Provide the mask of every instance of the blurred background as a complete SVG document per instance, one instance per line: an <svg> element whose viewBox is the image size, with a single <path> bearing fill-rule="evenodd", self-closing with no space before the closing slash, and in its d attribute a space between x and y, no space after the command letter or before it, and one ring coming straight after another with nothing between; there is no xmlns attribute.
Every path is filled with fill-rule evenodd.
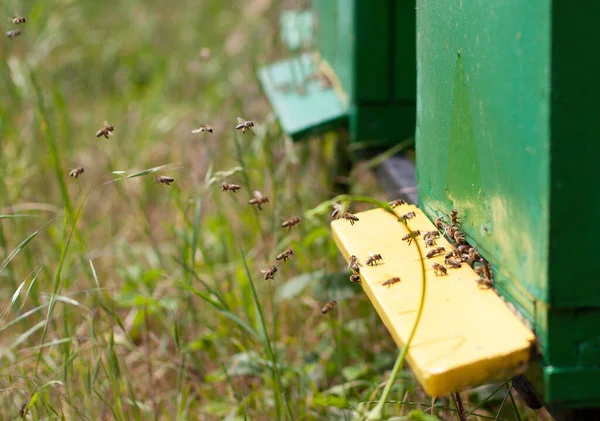
<svg viewBox="0 0 600 421"><path fill-rule="evenodd" d="M282 10L307 8L307 2L264 0L7 0L0 5L2 31L12 31L14 15L26 16L20 36L1 40L0 169L0 407L1 419L131 420L208 420L351 419L359 404L376 400L397 355L397 349L359 285L348 282L348 271L330 236L328 216L304 219L304 213L334 196L342 183L353 193L385 198L368 169L360 166L340 180L336 150L344 134L327 134L295 145L282 134L256 80L258 66L286 55L277 26ZM431 400L420 390L407 368L396 385L386 411L398 419L432 416L456 420L453 404L447 399ZM512 407L497 411L506 396L494 387L479 388L464 395L471 409L476 407L481 419L513 419ZM293 258L280 266L274 281L265 281L261 272L287 247L295 250ZM271 199L261 212L247 204L256 189ZM237 116L255 122L255 128L244 135L235 130ZM291 216L302 216L302 223L288 232L280 224ZM106 120L115 128L109 139L95 136ZM223 181L243 186L237 194L220 191ZM334 311L322 316L320 307L333 298L339 303ZM174 178L172 186L155 183L156 174ZM210 124L215 132L191 134L201 124ZM86 170L76 178L68 175L77 166Z"/></svg>

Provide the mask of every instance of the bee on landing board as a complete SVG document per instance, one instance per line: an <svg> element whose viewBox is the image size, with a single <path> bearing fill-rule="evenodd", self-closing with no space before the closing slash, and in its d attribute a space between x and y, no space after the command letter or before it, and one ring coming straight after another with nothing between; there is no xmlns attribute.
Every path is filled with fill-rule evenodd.
<svg viewBox="0 0 600 421"><path fill-rule="evenodd" d="M254 122L252 121L247 121L239 117L237 117L237 121L238 123L236 127L236 130L241 130L242 134L254 127Z"/></svg>
<svg viewBox="0 0 600 421"><path fill-rule="evenodd" d="M388 289L393 285L400 282L401 281L399 277L395 277L391 278L382 283L382 286L386 286Z"/></svg>
<svg viewBox="0 0 600 421"><path fill-rule="evenodd" d="M443 247L438 247L434 249L427 253L426 258L431 258L444 252L445 252L445 248Z"/></svg>
<svg viewBox="0 0 600 421"><path fill-rule="evenodd" d="M13 30L6 32L6 36L10 39L13 39L21 35L21 30L19 29L15 29L17 30Z"/></svg>
<svg viewBox="0 0 600 421"><path fill-rule="evenodd" d="M251 205L255 205L260 210L258 211L262 211L262 205L268 203L269 203L269 201L268 197L264 196L260 191L255 191L253 192L254 198L250 199L248 203Z"/></svg>
<svg viewBox="0 0 600 421"><path fill-rule="evenodd" d="M452 258L446 257L445 262L445 263L447 267L456 268L456 269L461 268L461 262L458 261Z"/></svg>
<svg viewBox="0 0 600 421"><path fill-rule="evenodd" d="M435 226L440 230L444 230L444 226L443 217L437 217L434 222Z"/></svg>
<svg viewBox="0 0 600 421"><path fill-rule="evenodd" d="M276 256L276 260L283 260L285 263L293 254L294 256L294 253L292 249L286 249L281 253Z"/></svg>
<svg viewBox="0 0 600 421"><path fill-rule="evenodd" d="M361 283L360 275L353 273L349 278L351 282L360 283Z"/></svg>
<svg viewBox="0 0 600 421"><path fill-rule="evenodd" d="M416 213L413 211L407 213L402 215L399 217L399 221L403 221L406 222L416 216Z"/></svg>
<svg viewBox="0 0 600 421"><path fill-rule="evenodd" d="M78 178L78 176L84 173L84 169L83 167L79 167L70 171L69 174L70 177Z"/></svg>
<svg viewBox="0 0 600 421"><path fill-rule="evenodd" d="M478 285L478 288L483 289L488 289L492 288L493 284L493 281L487 278L480 278L475 281Z"/></svg>
<svg viewBox="0 0 600 421"><path fill-rule="evenodd" d="M325 314L332 310L332 309L336 307L337 303L337 301L335 300L331 300L324 305L321 311L323 315L324 314Z"/></svg>
<svg viewBox="0 0 600 421"><path fill-rule="evenodd" d="M419 230L414 230L416 231L412 231L408 234L403 237L402 236L402 241L407 241L408 245L410 245L414 239L420 235L421 234Z"/></svg>
<svg viewBox="0 0 600 421"><path fill-rule="evenodd" d="M300 217L294 216L296 217L291 218L288 220L284 221L281 225L282 228L288 228L288 231L292 229L291 228L297 225L301 222Z"/></svg>
<svg viewBox="0 0 600 421"><path fill-rule="evenodd" d="M350 258L349 263L349 267L355 275L360 273L360 268L362 265L359 261L357 257L355 255L351 255Z"/></svg>
<svg viewBox="0 0 600 421"><path fill-rule="evenodd" d="M110 125L109 125L107 121L105 121L104 124L103 128L102 128L96 132L96 137L98 138L103 136L107 139L113 134L114 130L114 126Z"/></svg>
<svg viewBox="0 0 600 421"><path fill-rule="evenodd" d="M222 191L229 191L234 193L238 193L236 192L241 189L241 186L236 184L223 183L221 186Z"/></svg>
<svg viewBox="0 0 600 421"><path fill-rule="evenodd" d="M383 263L383 259L381 255L382 254L376 253L378 254L371 254L367 259L365 263L366 265L371 266L375 266L379 264L379 263Z"/></svg>
<svg viewBox="0 0 600 421"><path fill-rule="evenodd" d="M201 124L198 128L191 131L191 133L195 134L203 132L212 133L213 133L213 128L210 126L206 124Z"/></svg>
<svg viewBox="0 0 600 421"><path fill-rule="evenodd" d="M458 211L457 209L453 209L450 213L451 220L451 224L453 225L457 225L460 224L459 218L458 215Z"/></svg>
<svg viewBox="0 0 600 421"><path fill-rule="evenodd" d="M174 179L172 177L166 176L156 176L155 178L155 182L165 184L170 186L170 184L174 182Z"/></svg>
<svg viewBox="0 0 600 421"><path fill-rule="evenodd" d="M436 273L436 276L440 276L447 275L447 270L445 267L438 263L435 263L431 265L434 270L435 275Z"/></svg>
<svg viewBox="0 0 600 421"><path fill-rule="evenodd" d="M270 280L268 279L274 280L275 273L276 273L278 269L277 268L276 266L269 267L271 268L261 270L261 274L262 272L264 275L264 279L266 280Z"/></svg>

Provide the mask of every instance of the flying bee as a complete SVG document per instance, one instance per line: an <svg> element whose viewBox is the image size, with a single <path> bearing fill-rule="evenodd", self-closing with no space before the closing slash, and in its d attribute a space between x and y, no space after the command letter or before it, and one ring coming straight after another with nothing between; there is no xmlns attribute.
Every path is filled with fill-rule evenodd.
<svg viewBox="0 0 600 421"><path fill-rule="evenodd" d="M350 222L351 225L354 225L355 222L359 221L359 218L355 215L347 212L341 217L344 219Z"/></svg>
<svg viewBox="0 0 600 421"><path fill-rule="evenodd" d="M254 198L249 200L248 204L252 205L256 205L260 212L261 210L262 212L262 205L266 203L270 203L268 197L261 195L263 194L259 191L254 191L253 194L254 194Z"/></svg>
<svg viewBox="0 0 600 421"><path fill-rule="evenodd" d="M26 18L23 16L16 16L14 17L16 18L12 19L12 23L16 25L24 23L26 23Z"/></svg>
<svg viewBox="0 0 600 421"><path fill-rule="evenodd" d="M429 258L431 258L437 255L442 254L445 250L445 248L443 247L436 247L438 248L434 249L427 253L426 257Z"/></svg>
<svg viewBox="0 0 600 421"><path fill-rule="evenodd" d="M387 286L388 290L393 284L399 283L401 281L399 277L395 277L391 278L382 283L382 286Z"/></svg>
<svg viewBox="0 0 600 421"><path fill-rule="evenodd" d="M72 177L78 178L78 176L84 173L84 169L83 167L79 167L74 169L69 172L69 176Z"/></svg>
<svg viewBox="0 0 600 421"><path fill-rule="evenodd" d="M223 183L221 186L222 191L230 191L234 193L241 189L241 186L236 184Z"/></svg>
<svg viewBox="0 0 600 421"><path fill-rule="evenodd" d="M462 267L461 262L458 261L452 258L448 258L448 256L445 260L445 263L447 267L450 267L455 268L457 269Z"/></svg>
<svg viewBox="0 0 600 421"><path fill-rule="evenodd" d="M483 289L490 289L493 285L493 281L490 279L483 277L481 278L480 278L475 281L478 285L478 288Z"/></svg>
<svg viewBox="0 0 600 421"><path fill-rule="evenodd" d="M300 217L296 216L283 222L281 225L282 228L288 228L288 231L292 229L291 228L297 225L301 222Z"/></svg>
<svg viewBox="0 0 600 421"><path fill-rule="evenodd" d="M447 270L445 267L438 263L434 263L433 265L432 263L432 267L436 276L440 276L447 275Z"/></svg>
<svg viewBox="0 0 600 421"><path fill-rule="evenodd" d="M402 236L402 241L407 241L408 245L410 245L414 239L420 235L421 234L419 230L414 230L416 231L412 231L408 234L403 237Z"/></svg>
<svg viewBox="0 0 600 421"><path fill-rule="evenodd" d="M275 273L276 273L278 269L277 268L276 266L269 267L271 268L261 270L261 274L262 272L264 275L264 279L266 280L270 280L268 279L274 280Z"/></svg>
<svg viewBox="0 0 600 421"><path fill-rule="evenodd" d="M281 253L276 256L276 260L283 260L285 263L293 254L294 256L294 253L292 249L286 249Z"/></svg>
<svg viewBox="0 0 600 421"><path fill-rule="evenodd" d="M13 30L6 32L6 36L10 39L12 39L16 38L16 37L21 35L21 30L19 29L15 29L17 30Z"/></svg>
<svg viewBox="0 0 600 421"><path fill-rule="evenodd" d="M360 275L354 273L350 276L349 280L356 283L360 283L361 282Z"/></svg>
<svg viewBox="0 0 600 421"><path fill-rule="evenodd" d="M210 126L206 124L201 124L198 128L191 131L191 133L195 134L203 132L213 133L213 128Z"/></svg>
<svg viewBox="0 0 600 421"><path fill-rule="evenodd" d="M110 125L105 120L103 128L97 131L96 136L98 138L104 136L108 140L109 136L113 134L114 130L114 126Z"/></svg>
<svg viewBox="0 0 600 421"><path fill-rule="evenodd" d="M174 182L174 179L172 177L166 176L156 176L154 179L156 183L160 183L165 184L170 186L170 184Z"/></svg>
<svg viewBox="0 0 600 421"><path fill-rule="evenodd" d="M451 223L452 225L456 225L460 224L459 218L458 215L458 210L454 209L450 212Z"/></svg>
<svg viewBox="0 0 600 421"><path fill-rule="evenodd" d="M325 314L332 310L332 309L336 307L337 303L337 301L336 300L332 300L328 302L322 307L321 313L322 311L322 314Z"/></svg>
<svg viewBox="0 0 600 421"><path fill-rule="evenodd" d="M434 223L436 227L440 230L443 230L444 228L444 226L443 217L439 217L435 219Z"/></svg>
<svg viewBox="0 0 600 421"><path fill-rule="evenodd" d="M399 219L399 220L403 220L405 222L415 217L416 215L417 214L413 211L412 211L410 212L409 212L400 216Z"/></svg>
<svg viewBox="0 0 600 421"><path fill-rule="evenodd" d="M238 126L237 124L236 129L237 130L241 130L243 135L248 130L249 130L254 127L254 122L252 121L247 121L239 117L237 117Z"/></svg>
<svg viewBox="0 0 600 421"><path fill-rule="evenodd" d="M392 209L405 204L407 203L405 201L401 199L397 199L389 202L388 203Z"/></svg>
<svg viewBox="0 0 600 421"><path fill-rule="evenodd" d="M382 258L381 254L377 253L378 254L371 254L367 259L365 263L369 266L376 266L378 263L383 262L383 258Z"/></svg>
<svg viewBox="0 0 600 421"><path fill-rule="evenodd" d="M428 236L436 238L439 238L440 236L440 235L439 231L435 230L431 231L429 231L424 233L423 236L424 238Z"/></svg>
<svg viewBox="0 0 600 421"><path fill-rule="evenodd" d="M343 218L345 214L349 211L349 208L339 203L335 203L333 206L334 209L331 215L332 219L336 219Z"/></svg>
<svg viewBox="0 0 600 421"><path fill-rule="evenodd" d="M360 273L360 268L362 265L359 261L357 257L355 255L351 255L350 258L349 263L349 267L355 275Z"/></svg>

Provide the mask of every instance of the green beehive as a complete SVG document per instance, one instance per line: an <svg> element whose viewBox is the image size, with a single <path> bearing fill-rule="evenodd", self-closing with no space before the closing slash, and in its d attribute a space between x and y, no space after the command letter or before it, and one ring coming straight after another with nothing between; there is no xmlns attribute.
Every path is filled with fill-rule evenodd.
<svg viewBox="0 0 600 421"><path fill-rule="evenodd" d="M595 26L600 18L600 3L589 0L574 3L546 0L517 1L492 0L486 2L419 0L417 4L417 171L420 205L432 219L456 207L462 216L462 226L470 243L477 246L492 265L494 280L499 291L529 319L538 339L539 366L530 370L528 376L547 403L554 408L600 407L600 287L598 283L595 238L600 232L597 221L600 192L592 183L597 177L595 170L600 152L597 95L600 90L600 60L595 52L599 36Z"/></svg>
<svg viewBox="0 0 600 421"><path fill-rule="evenodd" d="M289 12L282 17L282 31L284 40L291 50L298 50L292 57L261 69L259 75L264 90L269 98L285 132L296 140L337 127L348 126L351 142L360 142L369 147L387 147L414 135L416 83L415 72L415 0L380 0L373 2L361 0L314 0L311 12L295 13ZM321 71L334 85L324 89L315 74ZM313 47L311 52L301 54L300 49L308 44Z"/></svg>

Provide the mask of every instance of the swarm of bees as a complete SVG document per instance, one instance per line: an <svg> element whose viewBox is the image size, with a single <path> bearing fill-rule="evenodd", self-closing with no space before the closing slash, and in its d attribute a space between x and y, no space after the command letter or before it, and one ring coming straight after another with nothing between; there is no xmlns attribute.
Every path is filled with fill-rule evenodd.
<svg viewBox="0 0 600 421"><path fill-rule="evenodd" d="M276 256L276 260L282 260L285 262L289 259L290 259L293 254L294 256L294 253L292 249L286 249L286 250Z"/></svg>
<svg viewBox="0 0 600 421"><path fill-rule="evenodd" d="M83 167L79 167L70 171L69 174L70 177L78 178L78 176L84 173L84 169Z"/></svg>
<svg viewBox="0 0 600 421"><path fill-rule="evenodd" d="M103 136L107 139L113 134L114 130L114 126L113 126L109 124L105 120L104 124L103 128L102 128L96 132L96 137L98 138Z"/></svg>
<svg viewBox="0 0 600 421"><path fill-rule="evenodd" d="M288 228L288 231L292 229L291 228L299 224L301 221L299 217L295 216L283 222L281 225L282 228Z"/></svg>
<svg viewBox="0 0 600 421"><path fill-rule="evenodd" d="M201 124L198 128L191 131L191 133L195 134L205 132L209 133L213 133L213 128L210 126L206 124Z"/></svg>
<svg viewBox="0 0 600 421"><path fill-rule="evenodd" d="M244 134L249 130L254 127L254 122L252 121L247 121L239 117L237 117L237 121L238 123L236 127L236 130L241 130L242 134Z"/></svg>
<svg viewBox="0 0 600 421"><path fill-rule="evenodd" d="M170 184L174 182L174 180L172 177L166 176L156 176L155 178L155 182L158 183L164 184L170 186Z"/></svg>
<svg viewBox="0 0 600 421"><path fill-rule="evenodd" d="M258 211L262 211L262 205L269 203L269 198L265 196L259 191L254 191L253 194L254 198L250 199L248 203L255 206L260 210Z"/></svg>
<svg viewBox="0 0 600 421"><path fill-rule="evenodd" d="M241 189L241 186L236 184L223 183L221 186L221 190L224 191L229 191L234 193L238 193L236 192Z"/></svg>

